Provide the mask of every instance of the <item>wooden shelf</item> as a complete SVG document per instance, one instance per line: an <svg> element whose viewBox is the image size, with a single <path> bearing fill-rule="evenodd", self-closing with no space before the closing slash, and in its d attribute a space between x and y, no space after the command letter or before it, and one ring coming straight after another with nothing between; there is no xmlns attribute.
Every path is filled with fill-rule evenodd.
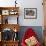
<svg viewBox="0 0 46 46"><path fill-rule="evenodd" d="M13 32L15 28L18 32L20 28L19 24L0 24L1 31L6 28L9 28L13 30Z"/></svg>
<svg viewBox="0 0 46 46"><path fill-rule="evenodd" d="M0 45L5 46L18 46L18 43L20 42L16 41L7 41L3 42L5 41L1 42L3 41L0 42L1 44Z"/></svg>
<svg viewBox="0 0 46 46"><path fill-rule="evenodd" d="M18 7L0 7L0 10L8 10L6 9L10 10L14 9L18 10L20 8Z"/></svg>
<svg viewBox="0 0 46 46"><path fill-rule="evenodd" d="M14 31L14 33L18 33L19 30L20 28L19 24L18 25L19 7L0 7L0 20L1 20L1 24L0 24L0 32L3 33L3 31L4 29L12 29L10 31ZM1 34L1 41L0 41L0 46L18 46L18 41L13 41L13 40L15 36L13 37L13 39L11 39L9 41L5 41L4 39L2 39L3 37L2 37L2 34ZM16 22L15 20L17 20L17 24L10 24L8 23L8 19L7 19L8 16L13 16L16 17L17 16L17 18L14 20ZM16 34L16 37L18 38L17 36L17 34ZM17 39L17 40L19 40ZM6 19L5 18L6 18ZM4 35L4 34L3 34ZM8 35L8 34L7 35ZM13 35L13 34L12 34ZM14 35L15 35L15 34ZM11 35L10 35L11 36ZM12 37L11 38L12 38Z"/></svg>
<svg viewBox="0 0 46 46"><path fill-rule="evenodd" d="M11 41L2 41L6 43L11 42L9 43L15 42L19 42L19 40L14 40L16 41L9 40Z"/></svg>
<svg viewBox="0 0 46 46"><path fill-rule="evenodd" d="M19 7L0 7L0 12L1 20L1 24L4 24L6 22L5 20L7 20L7 24L8 22L8 18L9 16L13 16L16 17L17 15L17 23L18 25L18 21L19 11ZM6 19L5 18L6 16ZM3 23L3 22L4 22L4 23Z"/></svg>

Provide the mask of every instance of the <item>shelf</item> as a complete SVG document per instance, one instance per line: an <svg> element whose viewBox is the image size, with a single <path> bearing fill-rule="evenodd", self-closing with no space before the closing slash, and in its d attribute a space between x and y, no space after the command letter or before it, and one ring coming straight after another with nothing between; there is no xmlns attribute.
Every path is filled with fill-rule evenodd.
<svg viewBox="0 0 46 46"><path fill-rule="evenodd" d="M0 7L0 16L1 16L0 21L2 22L0 24L6 24L7 23L7 24L12 24L12 23L14 24L18 24L18 16L19 16L19 7ZM9 19L9 17L14 17L13 20L11 18ZM9 20L11 20L9 21ZM14 23L13 22L14 21ZM17 17L16 16L17 16ZM15 18L16 18L16 19ZM11 22L10 21L11 21ZM10 23L9 23L10 22Z"/></svg>
<svg viewBox="0 0 46 46"><path fill-rule="evenodd" d="M16 43L14 42L19 42L19 40L14 40L16 41L9 40L11 41L2 41L5 43L14 43L12 42Z"/></svg>
<svg viewBox="0 0 46 46"><path fill-rule="evenodd" d="M18 16L14 16L10 15L12 16L2 16L2 24L18 24Z"/></svg>
<svg viewBox="0 0 46 46"><path fill-rule="evenodd" d="M6 28L12 29L14 31L15 28L17 31L18 32L20 28L19 24L0 24L1 30L1 31Z"/></svg>
<svg viewBox="0 0 46 46"><path fill-rule="evenodd" d="M18 41L13 42L15 41L10 41L12 42L8 41L9 42L5 41L7 42L2 42L2 45L5 46L18 46L19 41L18 43Z"/></svg>
<svg viewBox="0 0 46 46"><path fill-rule="evenodd" d="M0 7L0 22L1 24L0 24L0 32L2 33L0 34L1 36L0 37L2 38L0 39L1 41L0 42L1 43L0 46L18 46L18 42L20 41L17 39L18 38L18 32L19 32L20 28L19 24L18 24L18 17L19 17L19 7ZM5 35L7 35L7 39ZM6 38L6 39L3 39L3 38ZM15 22L13 23L13 21ZM14 41L15 38L15 41ZM10 17L12 17L10 18ZM9 32L7 33L7 32ZM15 18L16 18L16 19ZM10 29L10 30L9 30ZM6 32L5 31L6 31ZM12 31L13 31L13 32ZM10 33L9 33L10 32ZM12 32L12 33L11 32ZM6 34L5 33L6 33ZM4 34L5 34L5 35ZM16 36L16 37L15 37ZM10 39L11 38L11 39ZM9 40L8 39L9 39ZM8 40L8 41L7 41ZM17 41L16 41L17 40Z"/></svg>
<svg viewBox="0 0 46 46"><path fill-rule="evenodd" d="M19 7L0 7L0 14L3 15L18 15Z"/></svg>
<svg viewBox="0 0 46 46"><path fill-rule="evenodd" d="M17 9L16 10L20 8L18 7L0 7L1 10L4 10L9 9L7 10L11 9L9 10L13 9Z"/></svg>

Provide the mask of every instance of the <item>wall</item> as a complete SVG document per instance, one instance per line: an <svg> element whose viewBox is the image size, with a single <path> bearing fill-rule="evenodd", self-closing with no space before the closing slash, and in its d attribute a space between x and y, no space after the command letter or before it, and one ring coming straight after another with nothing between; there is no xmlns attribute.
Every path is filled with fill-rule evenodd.
<svg viewBox="0 0 46 46"><path fill-rule="evenodd" d="M19 24L22 26L43 26L44 22L43 24L43 11L42 0L17 0L17 2L18 4L16 5L20 7L19 14L20 15L19 18ZM24 19L24 8L37 8L37 19ZM15 5L14 1L16 0L8 0L10 1L6 0L0 0L0 6L4 7L5 5L5 7L10 6L15 6Z"/></svg>
<svg viewBox="0 0 46 46"><path fill-rule="evenodd" d="M21 8L20 14L20 18L19 19L22 26L26 26L24 25L29 26L42 26L43 24L43 12L42 8L43 8L42 4L42 0L27 0L29 1L25 0L22 2L23 1L19 1L21 4L21 6L20 10ZM24 19L24 8L37 8L37 19ZM20 19L21 17L21 21Z"/></svg>

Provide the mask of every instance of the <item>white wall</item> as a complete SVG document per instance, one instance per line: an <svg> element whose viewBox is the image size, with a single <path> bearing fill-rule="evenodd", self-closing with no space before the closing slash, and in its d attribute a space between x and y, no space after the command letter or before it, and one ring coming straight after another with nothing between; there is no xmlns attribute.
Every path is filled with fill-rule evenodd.
<svg viewBox="0 0 46 46"><path fill-rule="evenodd" d="M43 26L43 19L44 15L43 17L43 11L42 0L17 0L18 6L20 7L19 14L20 15L19 18L19 24L22 26ZM24 19L24 8L37 8L37 19ZM15 5L14 1L16 0L8 0L10 1L6 0L0 0L0 6L4 7L5 6L15 6Z"/></svg>
<svg viewBox="0 0 46 46"><path fill-rule="evenodd" d="M21 12L20 16L21 20L19 19L22 26L24 25L25 27L25 25L28 26L42 26L43 24L43 11L42 0L26 0L22 1L23 0L19 1L21 4L21 9L20 14ZM24 8L37 8L37 19L24 19Z"/></svg>

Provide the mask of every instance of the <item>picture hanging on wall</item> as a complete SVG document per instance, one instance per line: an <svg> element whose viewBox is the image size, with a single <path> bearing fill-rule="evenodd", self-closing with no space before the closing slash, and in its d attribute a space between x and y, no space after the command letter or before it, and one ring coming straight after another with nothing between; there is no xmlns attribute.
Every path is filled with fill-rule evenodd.
<svg viewBox="0 0 46 46"><path fill-rule="evenodd" d="M37 8L24 8L24 19L36 19L37 17Z"/></svg>

